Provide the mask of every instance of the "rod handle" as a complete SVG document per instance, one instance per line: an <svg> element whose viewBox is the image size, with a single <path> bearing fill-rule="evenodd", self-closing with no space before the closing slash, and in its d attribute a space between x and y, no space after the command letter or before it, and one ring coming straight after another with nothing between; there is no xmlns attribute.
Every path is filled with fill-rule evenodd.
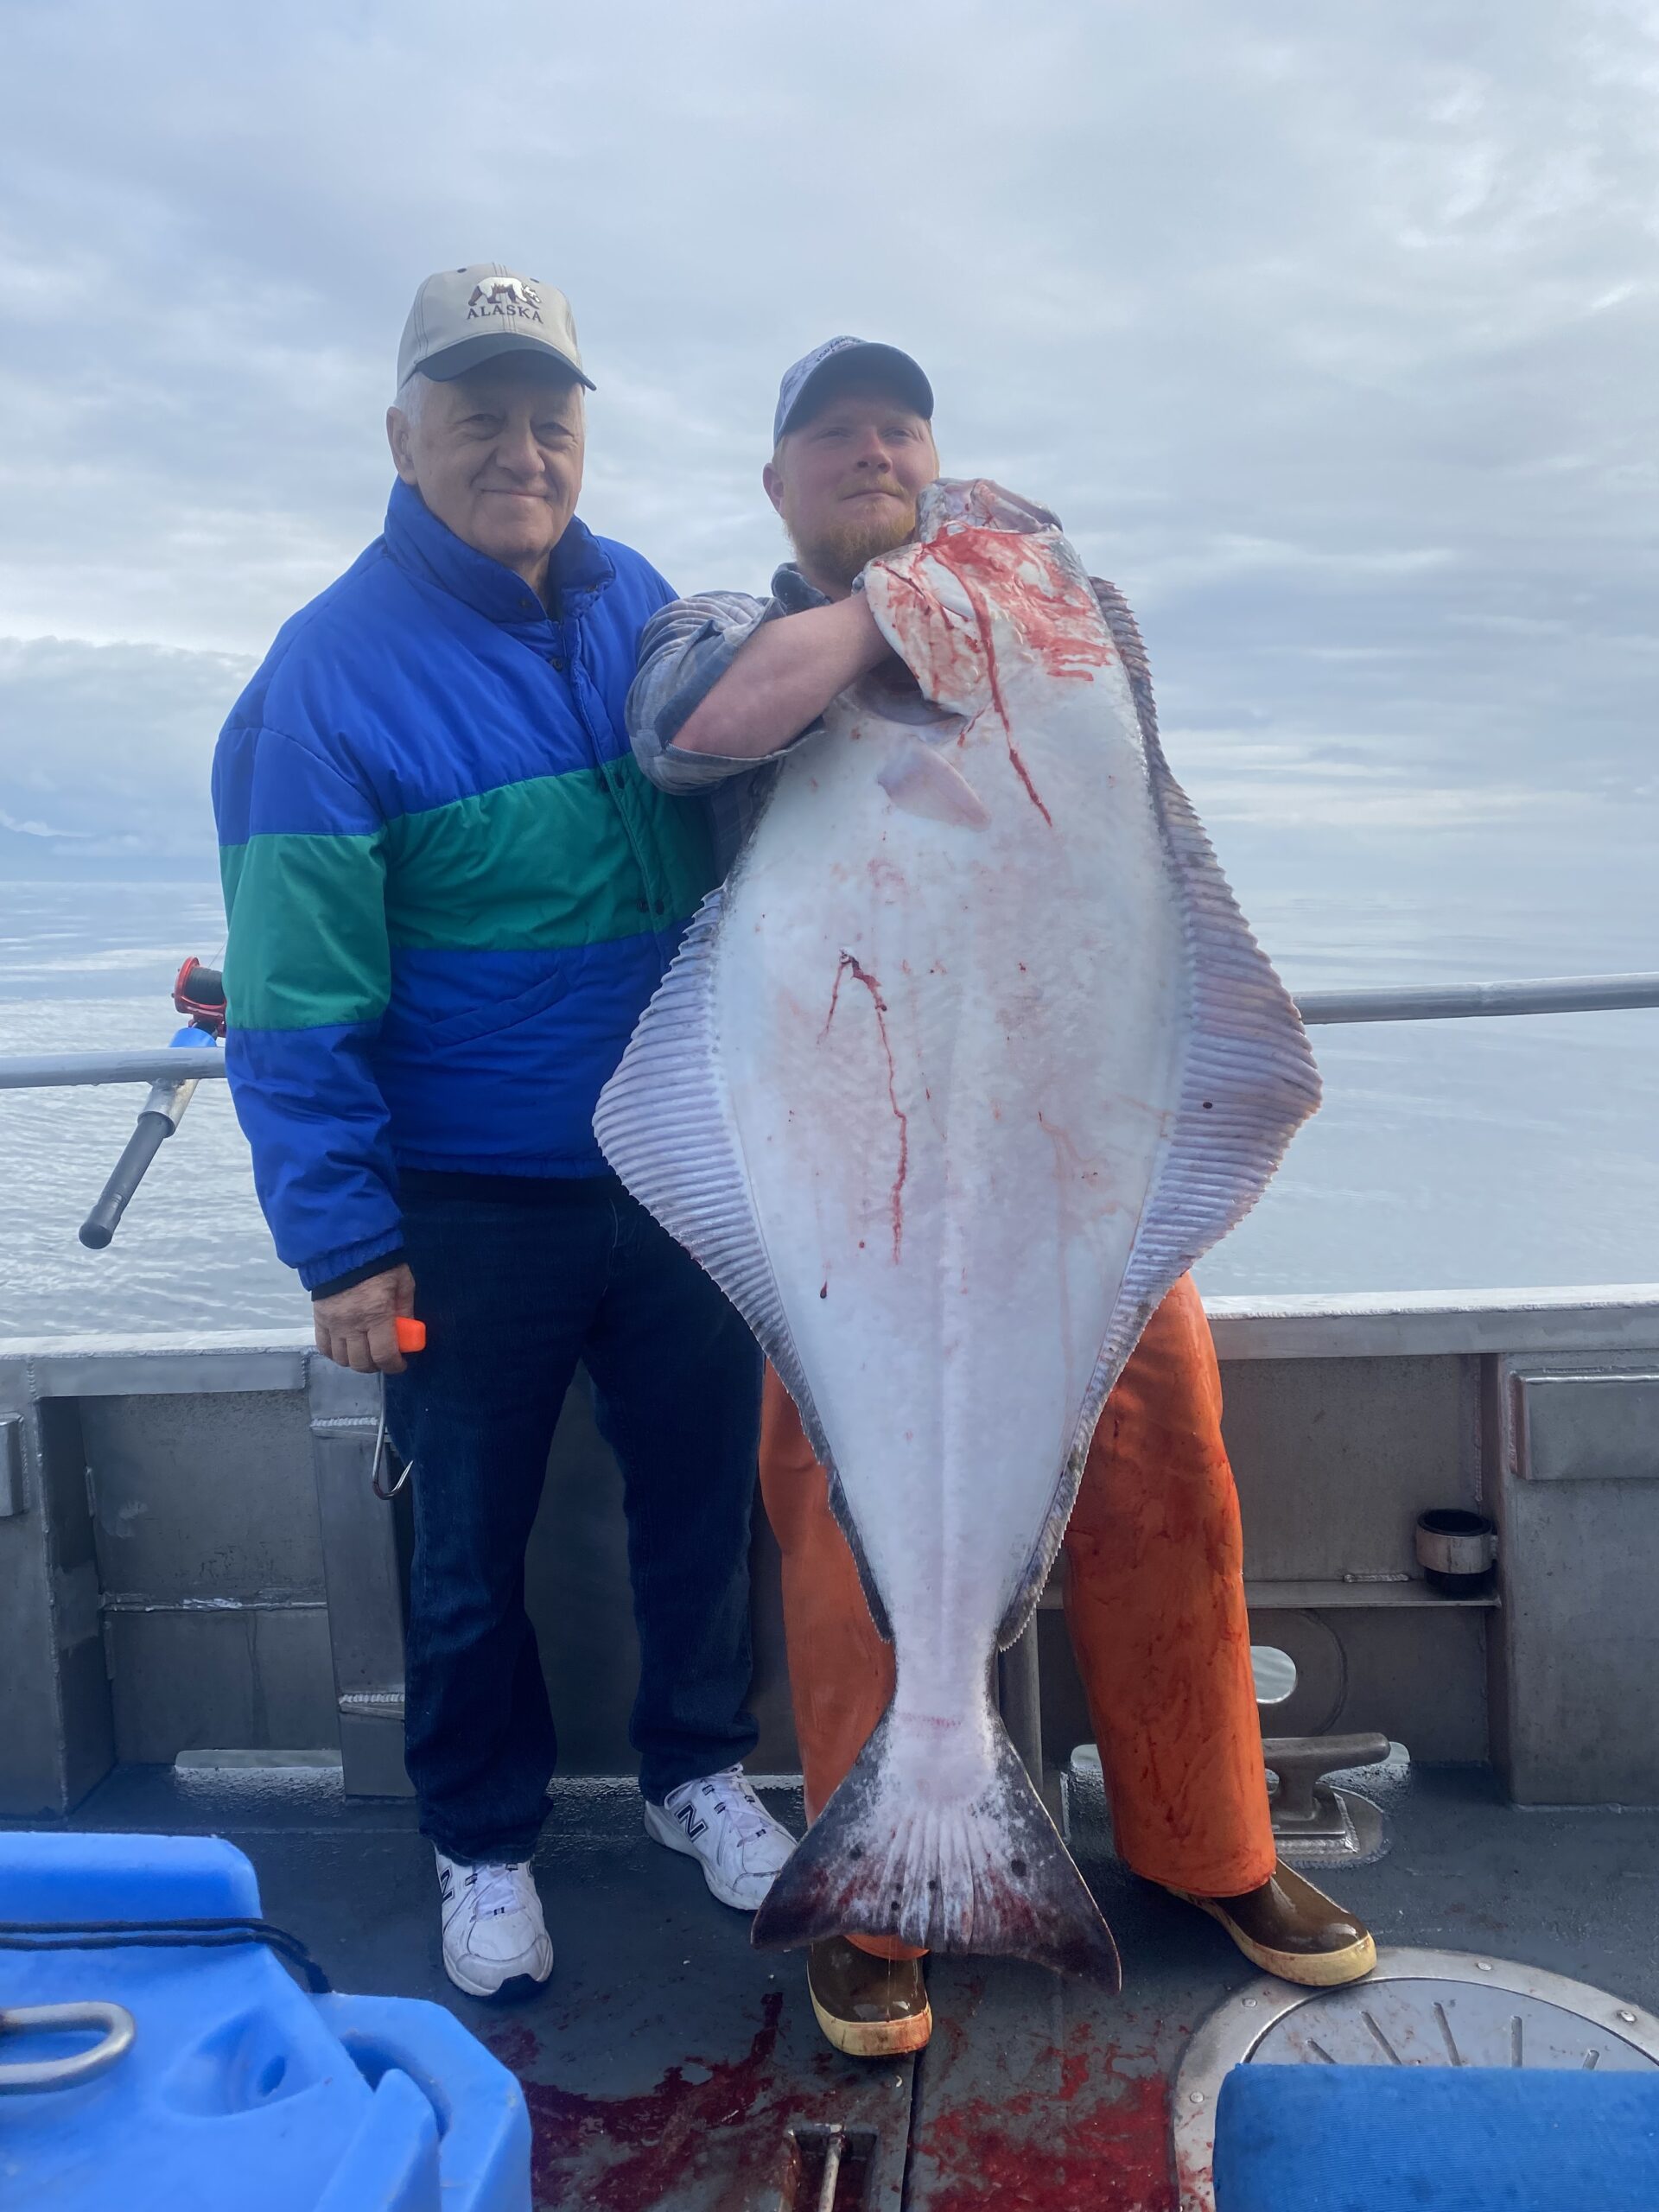
<svg viewBox="0 0 1659 2212"><path fill-rule="evenodd" d="M148 1109L138 1116L137 1122L101 1193L79 1231L79 1241L89 1249L102 1250L109 1245L128 1205L163 1141L173 1135L175 1124L168 1113Z"/></svg>

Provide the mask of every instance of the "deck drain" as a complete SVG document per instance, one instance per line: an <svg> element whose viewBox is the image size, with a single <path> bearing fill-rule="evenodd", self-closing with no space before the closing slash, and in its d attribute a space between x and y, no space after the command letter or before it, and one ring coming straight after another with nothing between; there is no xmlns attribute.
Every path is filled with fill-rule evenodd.
<svg viewBox="0 0 1659 2212"><path fill-rule="evenodd" d="M843 2128L838 2126L801 2124L787 2130L785 2177L779 2201L779 2212L863 2212L874 2170L878 2138L874 2130Z"/></svg>
<svg viewBox="0 0 1659 2212"><path fill-rule="evenodd" d="M1216 2103L1223 2079L1234 2065L1249 2063L1588 2069L1605 2071L1659 2071L1659 2018L1591 1986L1520 1964L1453 1953L1402 1948L1382 1950L1373 1974L1338 1991L1312 1991L1267 1977L1227 2000L1202 2026L1188 2048L1176 2082L1172 2124L1181 2212L1213 2212L1212 2165Z"/></svg>

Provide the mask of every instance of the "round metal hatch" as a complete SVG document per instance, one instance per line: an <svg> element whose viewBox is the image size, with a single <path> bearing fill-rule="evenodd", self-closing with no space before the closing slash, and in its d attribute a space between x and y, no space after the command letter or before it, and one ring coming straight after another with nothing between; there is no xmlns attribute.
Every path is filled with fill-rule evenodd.
<svg viewBox="0 0 1659 2212"><path fill-rule="evenodd" d="M1402 1948L1381 1950L1373 1974L1341 1989L1319 1991L1264 1977L1230 1999L1204 2024L1188 2047L1175 2084L1172 2124L1180 2212L1213 2212L1212 2168L1216 2101L1224 2075L1236 2065L1251 2063L1567 2068L1634 2071L1659 2071L1659 2018L1598 1989L1531 1967L1467 1954Z"/></svg>

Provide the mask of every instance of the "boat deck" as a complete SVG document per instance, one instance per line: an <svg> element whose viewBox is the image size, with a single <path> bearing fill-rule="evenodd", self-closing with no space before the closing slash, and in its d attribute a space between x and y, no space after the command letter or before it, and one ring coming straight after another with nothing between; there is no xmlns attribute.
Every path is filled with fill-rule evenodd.
<svg viewBox="0 0 1659 2212"><path fill-rule="evenodd" d="M1133 1878L1113 1860L1096 1792L1068 1783L1069 1837L1119 1939L1126 1975L1121 1998L1001 1961L938 1961L930 1971L937 2031L918 2061L881 2064L844 2060L817 2033L798 1956L753 1953L741 1918L710 1898L695 1866L647 1840L630 1784L560 1784L536 1864L558 1961L545 1996L505 2012L469 2001L442 1974L432 1864L407 1802L346 1800L335 1771L118 1767L77 1810L74 1827L224 1834L257 1867L268 1916L301 1937L340 1989L435 1999L463 2019L522 2079L533 2119L536 2206L622 2212L817 2212L823 2202L812 2130L833 2122L851 2132L833 2207L875 2212L1177 2212L1168 2146L1170 2085L1189 2037L1217 2003L1254 1974L1213 1923ZM1379 1860L1318 1877L1369 1921L1381 1942L1457 1949L1540 1965L1659 2011L1659 1811L1515 1809L1483 1768L1418 1769L1387 1798L1388 1850ZM798 1828L799 1796L784 1787L769 1792L774 1811Z"/></svg>
<svg viewBox="0 0 1659 2212"><path fill-rule="evenodd" d="M250 1853L271 1917L301 1936L341 1990L437 1999L477 2031L524 2079L534 2120L538 2203L608 2212L1177 2212L1168 2142L1173 2077L1195 2030L1255 1976L1213 1923L1128 1878L1112 1860L1096 1784L1068 1783L1068 1837L1119 1936L1128 1981L1121 1999L1001 1962L940 1961L931 1969L938 2030L919 2063L867 2066L832 2054L815 2027L799 1958L754 1955L740 1918L710 1899L694 1866L646 1840L632 1785L573 1777L625 1774L636 1657L618 1487L582 1391L566 1402L526 1580L568 1767L544 1837L539 1873L559 1962L545 1997L506 2016L462 1999L441 1973L434 1871L402 1786L403 1523L372 1492L378 1393L289 1336L0 1346L0 1680L29 1686L0 1730L0 1804L27 1826L52 1806L79 1827L223 1833ZM1388 1792L1386 1855L1322 1878L1395 1949L1472 1951L1594 1985L1645 2013L1624 2042L1659 2069L1659 1811L1516 1809L1589 1798L1659 1807L1658 1637L1649 1583L1659 1528L1659 1288L1618 1287L1236 1303L1212 1313L1243 1515L1253 1639L1274 1661L1268 1735L1322 1738L1370 1731L1411 1748L1412 1775ZM1052 1771L1090 1732L1061 1614L1042 1610L1002 1688L1022 1751ZM758 1769L796 1765L776 1550L757 1532L753 1599ZM1485 1513L1497 1529L1497 1587L1448 1599L1421 1579L1411 1534L1421 1512L1449 1506ZM1559 2022L1533 2012L1523 2039L1502 2012L1503 2047L1548 2052ZM813 2165L833 2124L848 2154L831 2196ZM237 1746L247 1766L168 1764L200 1745ZM278 1769L282 1745L320 1746L310 1768ZM1189 2138L1214 2109L1179 2089ZM1201 2203L1203 2143L1182 2146Z"/></svg>

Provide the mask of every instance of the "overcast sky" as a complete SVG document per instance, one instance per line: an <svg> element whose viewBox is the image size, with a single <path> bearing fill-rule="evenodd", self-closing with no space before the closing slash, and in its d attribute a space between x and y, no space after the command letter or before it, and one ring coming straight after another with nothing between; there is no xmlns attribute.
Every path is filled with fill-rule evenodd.
<svg viewBox="0 0 1659 2212"><path fill-rule="evenodd" d="M932 374L946 469L991 474L1049 505L1142 615L1173 760L1215 829L1316 838L1325 855L1382 835L1506 834L1540 851L1562 823L1642 842L1659 823L1655 527L1659 474L1659 7L1624 0L613 0L596 5L286 0L282 9L5 0L6 114L0 169L0 830L121 855L207 847L207 766L218 724L278 625L376 535L391 477L382 429L399 331L416 283L435 267L496 259L569 291L592 376L586 519L638 545L683 588L761 585L782 548L759 484L779 371L823 336L846 330L905 346Z"/></svg>

